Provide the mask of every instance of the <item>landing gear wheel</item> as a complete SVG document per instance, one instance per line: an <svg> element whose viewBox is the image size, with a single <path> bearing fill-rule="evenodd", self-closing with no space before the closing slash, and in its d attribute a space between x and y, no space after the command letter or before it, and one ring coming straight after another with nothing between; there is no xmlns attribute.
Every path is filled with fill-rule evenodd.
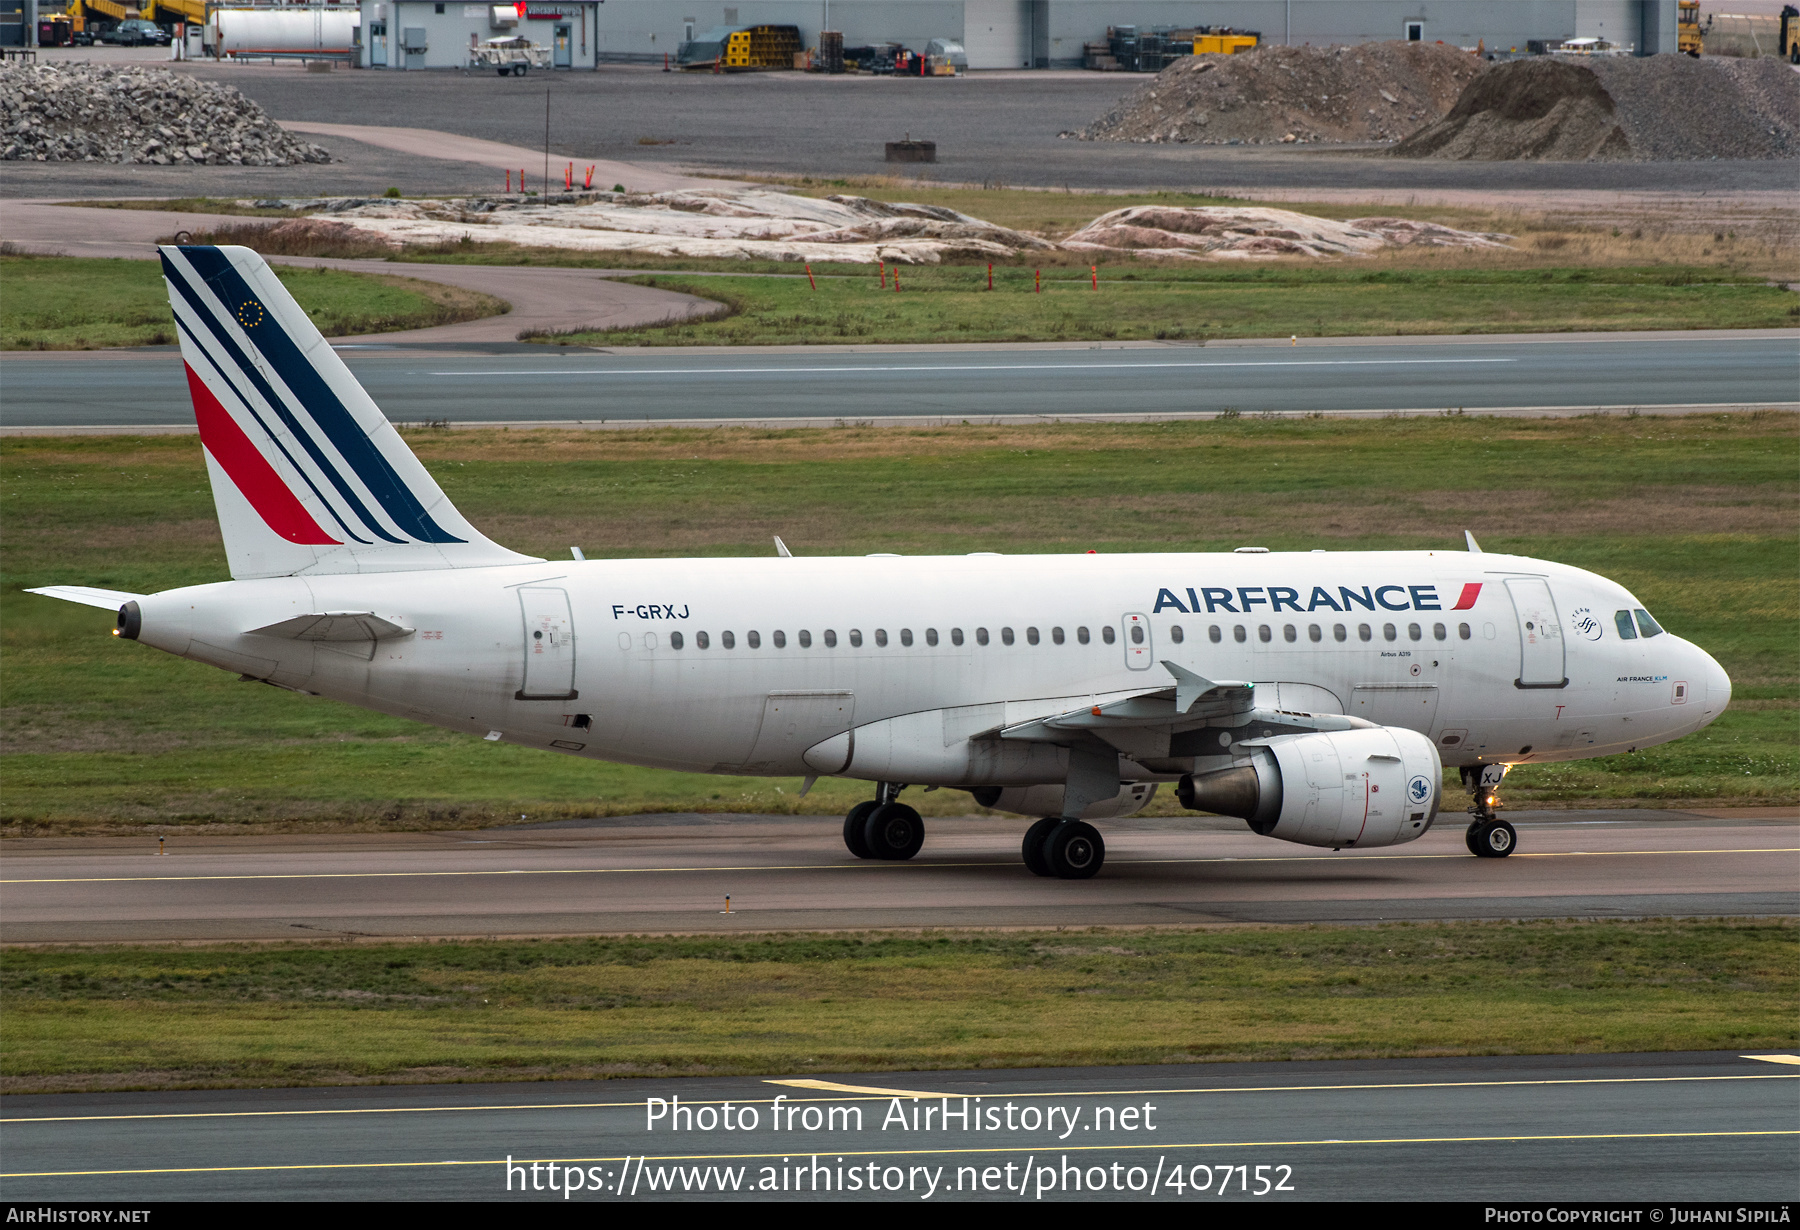
<svg viewBox="0 0 1800 1230"><path fill-rule="evenodd" d="M1045 858L1044 849L1048 835L1061 823L1060 818L1048 817L1036 821L1026 832L1022 841L1021 851L1025 867L1035 875L1047 877L1053 874Z"/></svg>
<svg viewBox="0 0 1800 1230"><path fill-rule="evenodd" d="M1049 834L1042 847L1044 859L1052 875L1064 879L1083 879L1092 877L1101 869L1105 854L1103 839L1096 829L1082 821L1060 822Z"/></svg>
<svg viewBox="0 0 1800 1230"><path fill-rule="evenodd" d="M1512 853L1517 843L1516 830L1505 820L1496 820L1473 827L1470 839L1471 848L1478 857L1493 858L1503 858Z"/></svg>
<svg viewBox="0 0 1800 1230"><path fill-rule="evenodd" d="M924 838L924 826L918 812L904 803L893 802L877 807L868 814L864 827L864 841L872 857L885 860L900 861L911 859L921 848Z"/></svg>
<svg viewBox="0 0 1800 1230"><path fill-rule="evenodd" d="M1478 820L1470 823L1465 832L1465 846L1471 854L1479 856L1480 852L1477 843L1479 831L1482 827L1483 822Z"/></svg>
<svg viewBox="0 0 1800 1230"><path fill-rule="evenodd" d="M874 858L867 844L865 836L866 822L869 816L879 805L878 801L870 800L859 804L852 808L845 818L843 833L845 845L854 856L863 859Z"/></svg>

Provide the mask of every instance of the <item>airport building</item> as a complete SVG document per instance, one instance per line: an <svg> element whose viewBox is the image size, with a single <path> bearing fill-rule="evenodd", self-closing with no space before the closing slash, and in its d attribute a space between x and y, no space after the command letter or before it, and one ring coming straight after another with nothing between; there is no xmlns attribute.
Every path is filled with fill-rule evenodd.
<svg viewBox="0 0 1800 1230"><path fill-rule="evenodd" d="M596 48L601 62L659 62L685 41L714 28L770 24L797 25L804 46L817 47L820 29L842 31L846 47L897 41L918 52L934 37L961 41L972 69L1080 68L1086 44L1104 42L1109 27L1229 27L1259 31L1265 44L1329 44L1406 39L1524 51L1529 41L1595 37L1648 54L1676 52L1677 0L735 0L607 0L597 8Z"/></svg>
<svg viewBox="0 0 1800 1230"><path fill-rule="evenodd" d="M490 46L525 38L542 50L535 60L511 60L538 69L593 69L596 65L603 0L528 0L524 3L464 3L457 0L361 0L356 58L361 67L404 71L443 68L463 68L485 60L506 65L505 53Z"/></svg>

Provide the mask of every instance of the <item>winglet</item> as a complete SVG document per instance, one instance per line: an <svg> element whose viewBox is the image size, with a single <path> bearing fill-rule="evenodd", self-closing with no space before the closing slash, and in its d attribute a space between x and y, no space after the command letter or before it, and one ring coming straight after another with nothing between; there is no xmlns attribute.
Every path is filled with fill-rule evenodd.
<svg viewBox="0 0 1800 1230"><path fill-rule="evenodd" d="M1161 664L1173 675L1177 682L1176 709L1178 713L1186 713L1202 695L1215 689L1218 685L1168 660L1163 660Z"/></svg>
<svg viewBox="0 0 1800 1230"><path fill-rule="evenodd" d="M1482 549L1477 542L1471 531L1465 530L1465 538L1467 550L1471 553L1482 553Z"/></svg>
<svg viewBox="0 0 1800 1230"><path fill-rule="evenodd" d="M782 539L779 535L774 535L773 538L777 551L779 557L786 558L791 558L792 554Z"/></svg>

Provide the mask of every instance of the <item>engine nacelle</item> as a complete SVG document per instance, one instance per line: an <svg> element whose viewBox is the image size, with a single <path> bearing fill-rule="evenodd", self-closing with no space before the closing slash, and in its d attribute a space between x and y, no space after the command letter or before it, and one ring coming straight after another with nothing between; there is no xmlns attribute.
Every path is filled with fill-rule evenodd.
<svg viewBox="0 0 1800 1230"><path fill-rule="evenodd" d="M1182 778L1177 796L1188 809L1241 817L1259 834L1311 846L1365 848L1397 844L1417 838L1429 829L1441 805L1442 763L1432 742L1422 734L1398 726L1280 736L1247 744L1247 761L1226 769Z"/></svg>
<svg viewBox="0 0 1800 1230"><path fill-rule="evenodd" d="M991 787L972 790L971 794L982 806L1021 815L1061 816L1066 788L1060 784L1044 784L1021 787ZM1157 790L1157 783L1125 782L1116 796L1091 803L1082 813L1082 819L1117 819L1135 814L1150 802Z"/></svg>

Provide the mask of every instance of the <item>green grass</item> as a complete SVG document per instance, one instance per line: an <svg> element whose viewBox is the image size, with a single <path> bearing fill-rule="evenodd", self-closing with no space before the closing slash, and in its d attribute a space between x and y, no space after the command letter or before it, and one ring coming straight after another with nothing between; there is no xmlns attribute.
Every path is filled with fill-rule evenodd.
<svg viewBox="0 0 1800 1230"><path fill-rule="evenodd" d="M1046 268L1040 286L1032 268L995 268L990 292L985 268L907 268L898 272L900 292L880 288L876 271L811 284L803 277L652 276L632 281L719 300L731 310L723 319L557 335L534 340L603 345L733 345L1191 339L1286 336L1343 336L1776 327L1800 322L1795 295L1760 278L1698 269L1403 270L1283 265L1159 269L1102 264L1097 291L1088 268Z"/></svg>
<svg viewBox="0 0 1800 1230"><path fill-rule="evenodd" d="M0 350L55 350L173 344L177 339L165 284L156 261L0 255ZM376 276L323 269L277 268L276 274L327 337L425 327L498 314L508 306L491 296L397 276Z"/></svg>
<svg viewBox="0 0 1800 1230"><path fill-rule="evenodd" d="M607 432L412 432L408 438L462 510L500 542L553 558L575 543L597 557L767 554L775 532L802 553L1219 550L1252 543L1278 549L1451 548L1470 527L1488 549L1545 557L1596 570L1632 588L1668 628L1714 652L1735 680L1732 709L1702 733L1627 756L1517 769L1507 782L1508 804L1788 804L1800 797L1800 584L1795 415L1772 414L1636 418L1233 421L1144 425ZM602 764L479 740L263 686L110 637L111 614L20 593L25 587L69 582L144 592L227 577L198 443L193 437L0 440L0 776L0 825L8 834L129 830L147 824L428 827L642 811L841 812L867 792L859 783L824 782L801 802L796 780L710 777ZM913 798L928 813L968 813L969 796L945 790ZM1177 808L1166 790L1153 807Z"/></svg>
<svg viewBox="0 0 1800 1230"><path fill-rule="evenodd" d="M1790 921L1606 921L1161 931L650 938L401 944L6 949L0 952L0 984L8 1008L0 1025L0 1075L8 1092L66 1089L935 1069L1381 1056L1793 1048L1796 1042L1796 928Z"/></svg>

